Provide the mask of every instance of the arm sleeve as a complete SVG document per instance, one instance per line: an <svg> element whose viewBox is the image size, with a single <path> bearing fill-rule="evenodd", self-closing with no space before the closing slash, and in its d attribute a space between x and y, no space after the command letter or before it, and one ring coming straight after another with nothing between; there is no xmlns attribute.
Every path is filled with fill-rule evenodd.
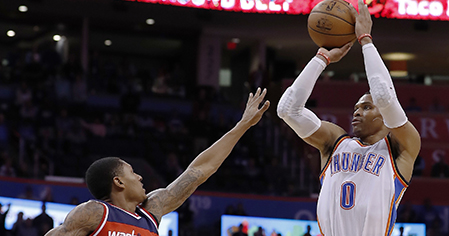
<svg viewBox="0 0 449 236"><path fill-rule="evenodd" d="M362 48L364 57L365 67L371 94L374 103L378 108L382 116L384 124L389 128L397 128L405 124L408 120L408 119L397 98L396 92L390 75L377 50L374 45L371 43L363 46Z"/></svg>
<svg viewBox="0 0 449 236"><path fill-rule="evenodd" d="M286 89L279 102L277 108L277 115L281 118L302 138L306 138L313 134L321 125L321 120L311 111L304 107L307 100L312 92L314 86L319 76L326 66L326 64L320 59L314 56L290 87Z"/></svg>

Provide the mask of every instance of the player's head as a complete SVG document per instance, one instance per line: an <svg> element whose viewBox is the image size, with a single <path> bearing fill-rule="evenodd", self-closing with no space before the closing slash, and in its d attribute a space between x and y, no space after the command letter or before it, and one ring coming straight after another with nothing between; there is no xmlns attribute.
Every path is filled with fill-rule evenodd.
<svg viewBox="0 0 449 236"><path fill-rule="evenodd" d="M143 202L146 198L145 190L142 183L142 177L134 172L132 166L121 159L116 157L106 157L96 161L90 166L86 172L86 182L89 190L94 197L101 200L105 200L111 197L111 193L117 193L124 194L128 201Z"/></svg>
<svg viewBox="0 0 449 236"><path fill-rule="evenodd" d="M383 118L378 109L374 104L370 93L367 92L358 100L354 107L353 117L352 124L353 132L356 137L363 139L380 131L381 130L386 128L383 122Z"/></svg>
<svg viewBox="0 0 449 236"><path fill-rule="evenodd" d="M104 200L110 197L114 177L120 174L123 169L124 161L117 157L107 157L94 161L90 166L86 172L85 177L86 183L88 188L91 193L95 198L100 200Z"/></svg>

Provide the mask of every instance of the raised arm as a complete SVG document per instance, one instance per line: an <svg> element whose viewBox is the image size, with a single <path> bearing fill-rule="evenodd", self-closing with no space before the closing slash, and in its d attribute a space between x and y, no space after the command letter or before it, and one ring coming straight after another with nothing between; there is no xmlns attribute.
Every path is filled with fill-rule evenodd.
<svg viewBox="0 0 449 236"><path fill-rule="evenodd" d="M64 221L64 223L59 226L54 228L45 234L45 236L84 236L88 235L94 231L99 225L102 219L104 211L104 207L100 204L96 202L92 201L88 201L77 206L69 213Z"/></svg>
<svg viewBox="0 0 449 236"><path fill-rule="evenodd" d="M372 40L371 34L372 21L367 7L362 0L358 0L359 13L354 12L356 19L356 24L355 29L357 37L362 47L365 64L365 68L372 98L374 103L378 108L382 116L384 124L390 129L392 139L394 147L398 152L398 157L396 162L400 172L409 181L412 175L414 162L421 148L421 142L419 133L407 117L397 98L396 92L391 77Z"/></svg>
<svg viewBox="0 0 449 236"><path fill-rule="evenodd" d="M290 87L287 88L280 100L277 107L277 114L282 119L296 132L296 134L306 142L320 150L322 158L327 158L332 146L338 137L346 133L341 127L329 122L322 121L311 111L304 106L308 99L319 76L325 68L327 64L337 62L343 58L351 48L352 44L351 42L340 48L335 48L330 51L324 48L320 48L316 56L309 62ZM322 164L326 162L326 160L322 160Z"/></svg>
<svg viewBox="0 0 449 236"><path fill-rule="evenodd" d="M148 194L148 199L143 205L147 210L153 214L160 220L162 216L178 208L197 188L201 184L207 180L212 174L216 172L219 167L228 156L238 141L249 128L259 122L264 112L268 109L270 102L267 100L259 110L259 106L263 100L267 91L259 88L254 95L250 93L245 110L241 119L233 128L207 149L198 155L181 175L173 182L165 188L156 190Z"/></svg>

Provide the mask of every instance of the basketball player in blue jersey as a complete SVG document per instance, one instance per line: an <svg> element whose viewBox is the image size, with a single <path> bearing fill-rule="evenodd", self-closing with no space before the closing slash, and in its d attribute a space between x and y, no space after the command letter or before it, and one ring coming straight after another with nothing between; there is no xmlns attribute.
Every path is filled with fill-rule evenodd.
<svg viewBox="0 0 449 236"><path fill-rule="evenodd" d="M195 191L197 187L208 179L219 167L229 154L238 141L249 128L257 123L271 103L266 101L259 107L265 96L267 91L258 88L255 94L250 93L242 118L234 127L211 146L196 157L184 172L175 180L165 188L155 190L147 194L142 183L142 177L133 171L133 167L118 157L108 157L97 160L86 170L86 182L89 190L97 200L90 200L75 207L67 216L63 224L49 231L45 236L84 236L88 235L99 236L153 236L158 235L158 226L162 216L176 210Z"/></svg>
<svg viewBox="0 0 449 236"><path fill-rule="evenodd" d="M317 54L307 65L290 87L286 89L278 104L277 113L305 142L320 150L321 159L321 188L317 206L317 219L322 235L327 236L376 236L391 235L395 223L397 207L412 176L413 165L421 146L419 133L408 119L397 98L390 75L374 45L370 34L372 23L368 9L362 0L358 0L359 14L355 9L353 13L356 18L355 31L358 40L361 45L370 92L362 96L354 106L352 126L355 137L350 138L345 130L335 124L321 120L311 111L304 107L317 79L327 64L340 61L351 48L352 42L340 48L328 50L320 48Z"/></svg>

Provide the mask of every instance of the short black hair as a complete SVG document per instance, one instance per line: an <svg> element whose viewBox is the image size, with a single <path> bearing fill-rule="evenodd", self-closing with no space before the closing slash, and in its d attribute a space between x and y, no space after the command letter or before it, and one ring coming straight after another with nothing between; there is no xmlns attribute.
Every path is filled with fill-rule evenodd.
<svg viewBox="0 0 449 236"><path fill-rule="evenodd" d="M104 157L93 162L87 170L85 176L85 180L88 188L91 194L97 199L101 200L105 200L110 197L112 187L113 179L116 176L123 170L121 168L124 163L124 161L117 157Z"/></svg>

